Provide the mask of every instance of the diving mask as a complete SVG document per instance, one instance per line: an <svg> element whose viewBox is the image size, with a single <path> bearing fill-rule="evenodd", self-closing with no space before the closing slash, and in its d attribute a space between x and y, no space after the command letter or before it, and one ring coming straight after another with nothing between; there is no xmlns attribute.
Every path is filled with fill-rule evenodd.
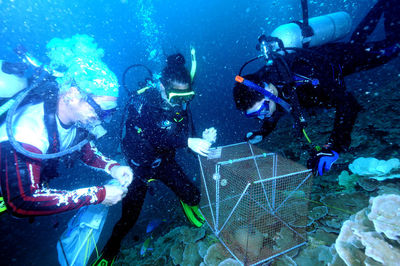
<svg viewBox="0 0 400 266"><path fill-rule="evenodd" d="M106 122L110 122L112 116L116 109L115 107L110 109L104 110L101 107L90 95L87 95L86 97L86 101L94 110L96 114L100 120Z"/></svg>
<svg viewBox="0 0 400 266"><path fill-rule="evenodd" d="M256 117L262 120L266 118L271 117L272 113L270 112L269 101L265 100L255 111L247 112L245 113L246 117L250 118L254 118Z"/></svg>
<svg viewBox="0 0 400 266"><path fill-rule="evenodd" d="M93 135L98 139L105 135L107 132L102 125L102 121L107 123L111 121L112 114L116 111L116 107L113 107L105 110L101 108L101 107L90 95L86 95L85 99L88 104L92 107L96 114L98 118L99 119L91 123L84 125L79 124L78 126L85 129ZM102 104L106 106L108 105L106 104ZM113 104L110 105L114 106Z"/></svg>
<svg viewBox="0 0 400 266"><path fill-rule="evenodd" d="M191 101L194 97L195 96L195 92L194 91L189 89L187 90L176 90L172 89L174 90L169 90L167 93L168 101L173 104L180 104Z"/></svg>

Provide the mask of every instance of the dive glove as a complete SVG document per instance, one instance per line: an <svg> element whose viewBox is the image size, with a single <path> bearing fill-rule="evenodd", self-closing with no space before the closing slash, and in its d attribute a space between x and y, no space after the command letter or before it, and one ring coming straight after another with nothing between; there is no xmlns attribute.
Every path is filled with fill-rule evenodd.
<svg viewBox="0 0 400 266"><path fill-rule="evenodd" d="M200 155L205 156L209 153L209 149L211 145L212 144L208 141L201 138L188 138L188 147L192 150Z"/></svg>
<svg viewBox="0 0 400 266"><path fill-rule="evenodd" d="M247 141L251 144L256 144L262 141L263 140L263 136L260 134L256 132L249 132L246 134L245 141Z"/></svg>
<svg viewBox="0 0 400 266"><path fill-rule="evenodd" d="M332 150L328 148L323 148L319 151L314 150L310 158L307 162L307 167L313 170L315 174L316 173L321 176L330 170L334 162L339 158L339 154L333 150Z"/></svg>

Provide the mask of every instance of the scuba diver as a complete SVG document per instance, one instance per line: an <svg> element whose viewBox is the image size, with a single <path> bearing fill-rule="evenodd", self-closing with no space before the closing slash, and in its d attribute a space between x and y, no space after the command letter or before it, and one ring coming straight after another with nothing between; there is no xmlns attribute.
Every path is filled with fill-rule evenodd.
<svg viewBox="0 0 400 266"><path fill-rule="evenodd" d="M278 121L286 112L291 114L294 120L294 127L299 135L304 135L311 144L305 130L306 122L303 115L303 110L311 107L336 108L333 129L326 145L313 147L307 165L320 175L330 170L331 166L338 158L340 152L347 151L351 143L351 133L358 113L361 107L351 92L345 89L344 76L363 70L370 69L383 64L396 57L400 51L400 7L395 0L379 0L357 27L352 36L350 41L346 43L340 42L323 44L315 47L303 43L303 48L285 48L282 39L286 37L293 39L291 34L281 34L283 38L260 36L259 41L259 47L263 54L257 58L266 58L266 64L255 73L242 76L238 75L233 90L233 96L237 109L241 110L248 117L261 119L263 123L260 130L247 133L246 140L252 143L257 143L270 134L276 126ZM383 13L386 37L383 41L367 42L367 38L374 30ZM326 25L315 25L320 31L332 29ZM303 24L302 33L304 38L305 29ZM240 71L251 61L255 61L256 58L246 63ZM299 30L299 25L291 23L295 27ZM336 29L341 28L337 25Z"/></svg>
<svg viewBox="0 0 400 266"><path fill-rule="evenodd" d="M116 77L102 61L95 62L92 57L83 58L70 56L69 64L58 64L65 70L56 77L40 63L34 64L36 73L30 81L28 88L11 87L18 82L11 82L10 74L22 79L24 70L16 67L6 69L6 75L1 74L1 84L6 88L20 94L15 96L13 105L8 110L6 121L0 125L0 173L1 195L4 201L4 209L14 216L18 217L50 215L81 208L86 205L103 204L108 206L113 205L120 201L126 192L126 188L132 180L133 176L131 169L127 166L121 166L115 161L107 158L98 151L93 142L97 135L105 133L101 126L102 122L111 115L117 106L118 84ZM64 159L66 163L79 158L87 165L99 170L103 170L119 181L119 185L94 186L68 190L50 188L47 182L58 176L57 170L60 160ZM19 48L18 52L25 62L38 62L25 50ZM64 52L63 47L54 47L52 51ZM70 43L69 39L63 40L57 39L58 42ZM49 56L52 61L56 59Z"/></svg>
<svg viewBox="0 0 400 266"><path fill-rule="evenodd" d="M161 181L179 197L185 214L188 219L194 226L199 227L203 225L204 219L197 206L200 201L200 191L187 176L175 160L176 149L189 147L193 151L199 155L206 156L211 145L216 140L216 132L214 128L206 129L203 133L203 138L194 138L195 134L189 104L195 94L192 88L192 79L194 75L193 67L195 67L194 49L192 47L192 76L185 67L185 60L182 54L174 54L167 57L167 61L159 79L154 83L147 79L151 85L137 91L128 107L128 116L125 123L126 134L122 141L123 152L128 162L135 174L135 179L129 187L128 192L122 203L122 216L114 227L112 235L105 246L100 256L93 265L112 265L119 251L121 241L135 224L141 211L150 182L157 180Z"/></svg>

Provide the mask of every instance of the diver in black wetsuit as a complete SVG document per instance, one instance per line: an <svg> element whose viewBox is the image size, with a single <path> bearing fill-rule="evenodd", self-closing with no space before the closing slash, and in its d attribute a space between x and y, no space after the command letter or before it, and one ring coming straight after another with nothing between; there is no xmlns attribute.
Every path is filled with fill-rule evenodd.
<svg viewBox="0 0 400 266"><path fill-rule="evenodd" d="M191 77L184 65L186 59L180 54L175 54L168 57L167 64L162 73L160 81L157 86L146 90L133 99L128 109L128 116L125 124L126 134L122 142L123 152L128 162L135 174L135 179L129 187L128 192L122 203L122 216L115 226L111 237L107 243L100 258L93 265L111 265L119 251L121 241L137 221L148 189L148 182L155 179L161 181L179 197L186 216L192 224L199 227L204 223L204 219L199 212L196 205L200 202L200 193L198 189L186 175L175 160L176 149L188 147L193 151L205 157L211 144L203 133L203 139L193 137L195 134L189 105L189 101L193 98L194 92L191 87ZM213 128L204 130L212 135L215 142L216 132Z"/></svg>
<svg viewBox="0 0 400 266"><path fill-rule="evenodd" d="M308 163L309 168L317 170L320 175L330 170L331 165L338 159L338 152L346 151L351 144L351 134L360 106L352 94L346 90L343 77L356 72L373 68L381 65L396 57L400 51L400 6L396 0L387 1L379 0L356 29L348 43L333 43L307 49L294 49L294 52L286 53L278 58L280 63L275 65L275 67L265 66L255 73L242 77L257 84L269 92L289 103L291 107L291 113L294 118L295 126L301 135L304 130L304 122L302 110L311 107L336 108L334 126L327 144L322 149L314 150ZM273 131L278 121L284 112L282 106L269 99L261 93L239 82L234 85L233 93L236 107L245 113L247 117L257 117L264 121L260 131L247 133L246 139L252 143L257 143ZM383 13L386 38L381 41L367 43L367 39L374 30Z"/></svg>

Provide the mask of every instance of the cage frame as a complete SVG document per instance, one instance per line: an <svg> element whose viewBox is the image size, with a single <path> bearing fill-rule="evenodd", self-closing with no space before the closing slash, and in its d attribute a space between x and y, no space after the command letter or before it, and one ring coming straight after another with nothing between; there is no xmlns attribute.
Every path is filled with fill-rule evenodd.
<svg viewBox="0 0 400 266"><path fill-rule="evenodd" d="M278 154L271 152L265 152L259 155L255 155L251 144L247 142L241 142L239 143L216 147L214 150L246 144L248 144L252 155L241 158L217 162L215 165L215 195L216 199L215 206L215 214L212 207L212 203L203 168L201 157L198 154L198 159L201 171L202 183L205 187L206 194L209 208L211 212L211 216L214 227L206 220L207 224L218 239L234 258L242 265L259 265L291 251L304 245L307 243L307 239L279 217L275 214L293 194L309 179L313 177L312 169L308 169L277 176L277 172ZM255 185L261 183L263 192L268 204L269 212L272 215L303 240L304 241L292 247L277 253L253 264L247 264L246 262L242 262L220 236L220 234L232 216L251 185ZM219 228L219 213L220 203L219 199L220 183L220 170L221 166L227 165L253 159L259 180L247 183L235 205L230 212L223 225ZM306 176L291 193L287 195L283 201L275 209L275 201L276 181L279 179L300 174L307 174ZM273 162L272 176L267 178L262 179L260 170L257 161L258 158L265 158L268 156L272 156ZM272 201L269 200L265 187L265 182L272 182L274 187L272 190Z"/></svg>

